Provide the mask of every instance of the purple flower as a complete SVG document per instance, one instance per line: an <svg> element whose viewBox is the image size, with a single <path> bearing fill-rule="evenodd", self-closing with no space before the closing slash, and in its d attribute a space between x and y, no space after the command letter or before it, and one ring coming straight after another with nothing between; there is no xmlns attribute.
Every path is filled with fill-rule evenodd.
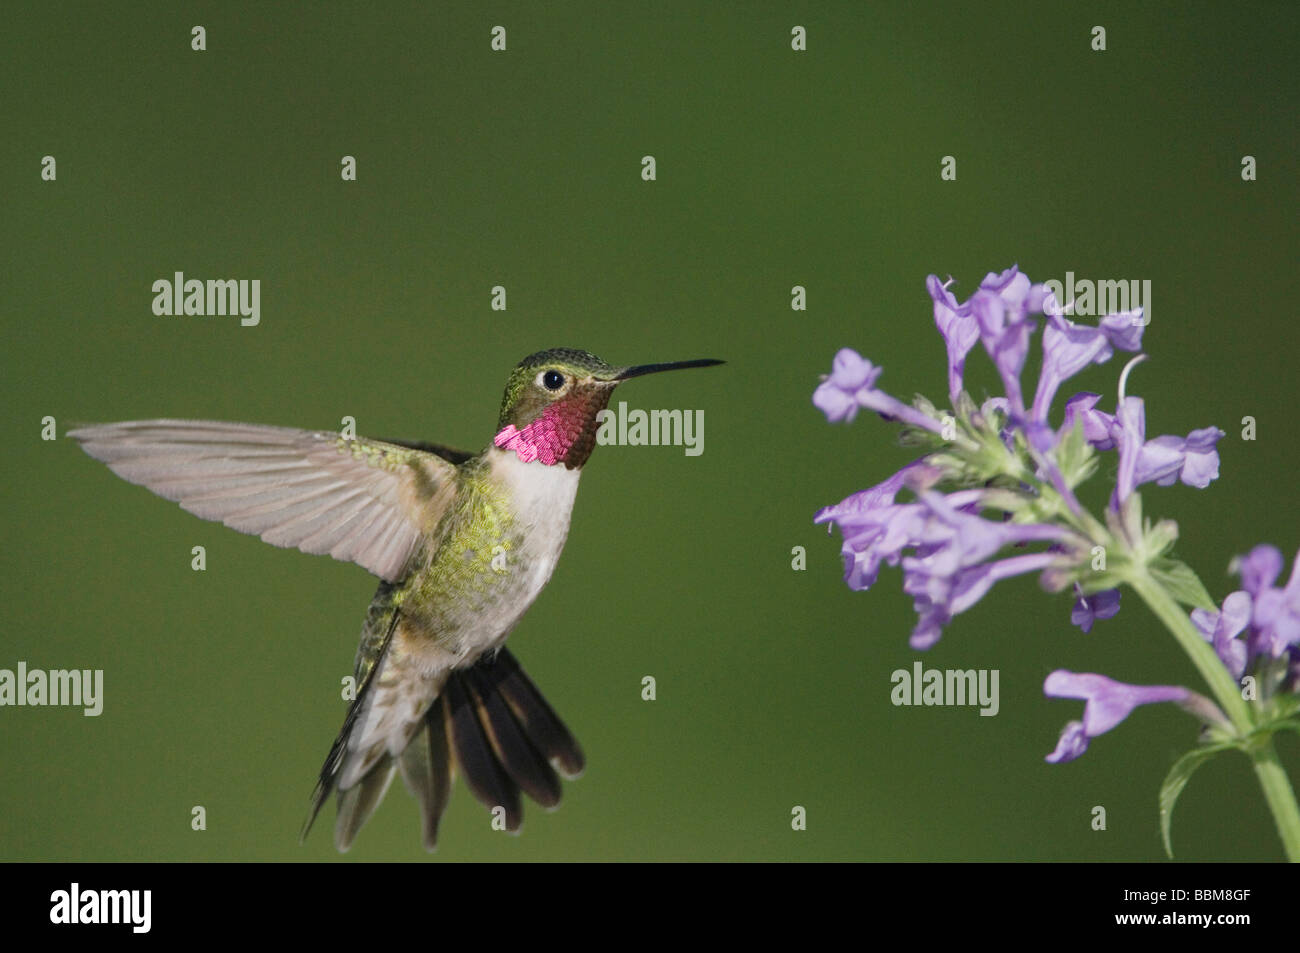
<svg viewBox="0 0 1300 953"><path fill-rule="evenodd" d="M979 338L979 326L972 314L969 303L959 305L945 284L940 282L937 276L929 275L926 281L928 291L933 301L934 321L945 341L947 350L950 399L955 407L963 385L964 364L966 356Z"/></svg>
<svg viewBox="0 0 1300 953"><path fill-rule="evenodd" d="M926 466L923 460L916 460L904 467L887 479L872 487L849 496L838 504L822 508L814 517L814 523L821 523L830 521L841 522L871 511L892 505L898 493L903 489L910 474Z"/></svg>
<svg viewBox="0 0 1300 953"><path fill-rule="evenodd" d="M1056 747L1052 754L1045 757L1047 761L1053 763L1062 763L1074 760L1083 754L1087 749L1090 740L1083 721L1069 721L1061 733Z"/></svg>
<svg viewBox="0 0 1300 953"><path fill-rule="evenodd" d="M1291 576L1284 589L1273 586L1281 572L1282 560L1281 553L1272 546L1262 545L1254 548L1247 556L1234 561L1234 567L1241 577L1244 586L1253 597L1252 625L1255 631L1251 643L1254 652L1280 658L1292 647L1300 646L1300 553L1296 558Z"/></svg>
<svg viewBox="0 0 1300 953"><path fill-rule="evenodd" d="M1028 353L1030 335L1034 328L1033 322L1017 310L1008 310L1006 300L995 291L982 288L971 298L970 305L978 323L981 339L1001 377L1013 414L1020 415L1024 408L1020 380L1020 374Z"/></svg>
<svg viewBox="0 0 1300 953"><path fill-rule="evenodd" d="M1177 480L1197 488L1204 488L1219 475L1219 460L1215 444L1225 435L1222 430L1212 427L1194 431L1185 438L1170 436L1157 437L1143 446L1138 457L1135 478L1137 484L1153 481L1162 486L1170 486Z"/></svg>
<svg viewBox="0 0 1300 953"><path fill-rule="evenodd" d="M1263 590L1273 585L1283 569L1283 558L1280 551L1272 545L1262 544L1253 548L1246 556L1235 559L1230 567L1230 571L1239 575L1244 589L1253 597L1257 597Z"/></svg>
<svg viewBox="0 0 1300 953"><path fill-rule="evenodd" d="M851 349L845 348L838 352L833 361L832 374L814 391L813 403L825 413L829 422L852 421L861 405L856 397L860 391L871 389L882 371Z"/></svg>
<svg viewBox="0 0 1300 953"><path fill-rule="evenodd" d="M1112 449L1117 445L1113 433L1115 422L1115 416L1094 409L1101 395L1087 392L1082 392L1070 397L1066 404L1064 421L1057 435L1058 441L1074 428L1077 420L1082 420L1085 438L1095 449L1103 451Z"/></svg>
<svg viewBox="0 0 1300 953"><path fill-rule="evenodd" d="M1095 621L1113 617L1120 610L1120 593L1118 589L1103 590L1087 597L1076 586L1076 599L1071 614L1071 623L1080 627L1085 634L1089 633Z"/></svg>
<svg viewBox="0 0 1300 953"><path fill-rule="evenodd" d="M929 552L940 546L952 531L932 518L921 503L895 504L893 500L903 481L915 474L926 476L929 468L918 462L906 467L888 481L847 499L837 506L825 508L816 515L815 522L835 521L839 526L843 537L842 553L845 566L845 582L854 590L868 589L876 581L881 563L898 566L903 549L912 548L920 552ZM955 505L965 505L978 497L980 491L973 490L953 495Z"/></svg>
<svg viewBox="0 0 1300 953"><path fill-rule="evenodd" d="M1166 487L1178 480L1198 488L1203 488L1219 476L1219 459L1215 446L1225 433L1213 427L1193 431L1187 438L1161 436L1148 442L1144 440L1145 424L1144 403L1141 398L1129 396L1122 398L1112 428L1112 436L1119 448L1119 466L1116 486L1112 499L1112 508L1117 510L1138 485L1152 481Z"/></svg>
<svg viewBox="0 0 1300 953"><path fill-rule="evenodd" d="M917 651L930 649L941 637L942 629L955 615L967 610L986 594L995 582L1012 576L1048 569L1061 558L1055 552L1042 552L1012 557L991 562L936 571L948 561L931 556L904 558L904 591L914 596L914 607L918 614L918 622L908 642Z"/></svg>
<svg viewBox="0 0 1300 953"><path fill-rule="evenodd" d="M1243 589L1230 594L1223 601L1221 610L1194 609L1190 614L1192 620L1234 678L1239 681L1258 656L1280 658L1290 655L1289 666L1300 656L1300 555L1293 567L1293 573L1285 588L1274 587L1284 565L1281 553L1272 545L1257 545L1245 556L1233 560L1229 570L1241 577Z"/></svg>
<svg viewBox="0 0 1300 953"><path fill-rule="evenodd" d="M910 642L915 649L930 648L938 639L942 628L953 616L971 607L1001 578L1046 569L1063 558L1056 552L1028 553L992 563L988 559L1006 546L1036 542L1062 543L1073 540L1069 531L1054 525L993 521L977 515L985 489L967 489L944 495L927 489L942 473L922 460L908 465L887 480L816 513L815 523L836 522L842 534L845 581L854 591L868 588L876 582L882 564L904 565L904 591L913 596L919 620ZM918 494L919 502L896 503L897 493L906 486Z"/></svg>
<svg viewBox="0 0 1300 953"><path fill-rule="evenodd" d="M1112 495L1111 509L1118 511L1120 506L1131 495L1137 484L1136 480L1137 464L1144 443L1145 421L1143 400L1137 397L1123 397L1119 403L1112 434L1118 448L1119 463L1115 489Z"/></svg>
<svg viewBox="0 0 1300 953"><path fill-rule="evenodd" d="M876 581L881 563L888 558L893 566L898 563L899 553L907 541L907 533L899 531L899 524L920 513L916 504L895 505L894 500L909 478L915 474L928 475L929 467L922 461L914 461L880 484L850 496L838 504L823 508L814 516L814 523L838 523L843 536L842 549L846 584L855 591L868 589Z"/></svg>
<svg viewBox="0 0 1300 953"><path fill-rule="evenodd" d="M837 353L833 361L832 373L814 391L813 403L825 413L829 422L852 421L859 407L870 409L888 418L896 419L940 434L942 428L939 422L874 387L883 370L851 349L844 348Z"/></svg>
<svg viewBox="0 0 1300 953"><path fill-rule="evenodd" d="M1028 353L1030 336L1036 328L1031 316L1042 312L1047 292L1043 285L1033 285L1014 265L1000 274L989 273L968 303L978 325L981 338L1002 379L1013 414L1019 417L1025 411L1019 376Z"/></svg>
<svg viewBox="0 0 1300 953"><path fill-rule="evenodd" d="M1024 524L991 521L953 504L968 499L960 493L946 497L932 491L922 491L920 505L928 512L927 533L920 541L924 544L914 556L903 558L904 591L913 597L919 621L910 641L913 649L924 650L937 643L943 625L957 614L973 606L998 580L1025 573L1044 570L1063 558L1056 552L1030 553L994 562L985 562L1005 546L1043 541L1058 543L1070 540L1069 532L1051 524Z"/></svg>
<svg viewBox="0 0 1300 953"><path fill-rule="evenodd" d="M1085 578L1094 586L1128 580L1159 607L1147 584L1181 604L1211 605L1190 567L1165 555L1179 533L1174 522L1144 520L1134 495L1144 483L1206 487L1220 476L1218 444L1226 434L1215 426L1147 440L1144 400L1125 394L1129 373L1146 355L1131 359L1120 373L1114 414L1098 410L1098 394L1078 392L1067 400L1059 428L1050 419L1056 396L1066 382L1092 365L1108 362L1117 351L1139 352L1146 324L1141 310L1107 315L1094 326L1076 323L1046 290L1013 267L987 276L963 303L933 274L926 281L936 327L945 341L949 396L957 430L940 425L941 412L921 396L908 405L878 388L882 370L850 348L839 351L812 399L831 422L852 421L862 408L907 425L903 443L928 447L925 455L878 484L817 512L815 522L836 525L841 535L845 582L856 591L874 586L883 565L898 566L918 617L909 641L915 651L933 647L952 618L976 605L1000 580L1032 572L1049 593L1076 588L1070 621L1088 634L1097 621L1115 616L1122 605L1118 588L1084 595ZM1204 670L1224 707L1179 685L1128 685L1094 673L1052 672L1042 685L1046 697L1083 700L1082 717L1067 722L1047 762L1075 760L1140 705L1171 701L1203 723L1210 753L1233 745L1246 749L1280 726L1295 727L1293 700L1275 696L1300 689L1300 553L1285 586L1279 586L1283 557L1272 546L1257 546L1233 565L1243 584L1217 607L1192 610L1190 619L1225 668ZM1079 502L1075 486L1102 467L1093 451L1117 451L1115 486L1104 523ZM1003 393L987 396L980 408L963 386L966 360L979 340L1001 378ZM1200 664L1211 656L1187 629L1187 616L1170 619L1159 613ZM1041 370L1036 382L1021 383L1040 314L1043 326ZM1239 681L1252 669L1262 678L1259 702L1248 707L1223 674ZM1104 575L1088 577L1089 552L1115 550L1116 561ZM1162 820L1168 845L1168 814Z"/></svg>
<svg viewBox="0 0 1300 953"><path fill-rule="evenodd" d="M988 272L980 285L981 289L996 292L1002 299L1008 308L1022 315L1039 313L1043 312L1048 292L1044 284L1032 285L1027 276L1020 272L1016 264L1001 273Z"/></svg>
<svg viewBox="0 0 1300 953"><path fill-rule="evenodd" d="M1237 591L1224 598L1222 611L1218 610L1195 609L1191 613L1191 619L1204 636L1213 646L1217 655L1236 680L1240 681L1248 664L1248 645L1237 637L1250 622L1252 613L1252 597L1247 591Z"/></svg>
<svg viewBox="0 0 1300 953"><path fill-rule="evenodd" d="M1044 684L1044 694L1049 697L1082 699L1086 701L1083 720L1071 722L1063 730L1055 750L1045 758L1048 762L1057 763L1073 760L1085 752L1090 740L1112 729L1120 723L1139 705L1167 701L1184 702L1193 694L1181 686L1137 686L1118 682L1097 674L1076 674L1061 669L1050 673Z"/></svg>
<svg viewBox="0 0 1300 953"><path fill-rule="evenodd" d="M1045 423L1050 406L1060 385L1091 363L1103 363L1109 360L1115 348L1135 352L1140 346L1143 326L1134 322L1141 313L1126 312L1106 316L1096 328L1077 324L1059 314L1049 316L1043 334L1043 364L1031 415L1033 420Z"/></svg>

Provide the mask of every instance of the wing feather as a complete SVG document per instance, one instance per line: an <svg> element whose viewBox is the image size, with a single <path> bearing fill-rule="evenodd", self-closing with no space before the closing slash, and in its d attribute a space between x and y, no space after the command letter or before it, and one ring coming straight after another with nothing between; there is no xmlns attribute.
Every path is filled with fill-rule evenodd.
<svg viewBox="0 0 1300 953"><path fill-rule="evenodd" d="M260 537L274 545L355 562L389 582L399 580L422 535L432 532L455 495L456 467L442 456L416 448L362 438L346 439L337 433L248 424L163 419L83 426L69 433L89 455L107 464L118 475L180 505L190 513Z"/></svg>

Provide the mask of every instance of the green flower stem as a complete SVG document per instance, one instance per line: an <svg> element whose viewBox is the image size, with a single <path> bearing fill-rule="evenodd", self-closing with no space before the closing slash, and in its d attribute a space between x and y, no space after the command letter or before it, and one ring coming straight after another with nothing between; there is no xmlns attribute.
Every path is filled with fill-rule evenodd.
<svg viewBox="0 0 1300 953"><path fill-rule="evenodd" d="M1295 793L1275 750L1270 736L1256 742L1250 750L1253 766L1278 829L1288 861L1300 863L1300 811L1297 807Z"/></svg>
<svg viewBox="0 0 1300 953"><path fill-rule="evenodd" d="M1222 710L1242 737L1248 736L1254 725L1254 720L1237 684L1191 620L1190 616L1166 590L1149 575L1143 567L1137 566L1126 574L1126 580L1170 631L1201 674Z"/></svg>
<svg viewBox="0 0 1300 953"><path fill-rule="evenodd" d="M1213 650L1177 601L1141 567L1127 575L1127 581L1171 632L1193 662L1211 690L1221 709L1230 720L1240 738L1248 739L1254 727L1254 719L1236 684ZM1277 756L1270 737L1250 738L1245 748L1251 759L1289 860L1300 863L1300 813L1294 791Z"/></svg>

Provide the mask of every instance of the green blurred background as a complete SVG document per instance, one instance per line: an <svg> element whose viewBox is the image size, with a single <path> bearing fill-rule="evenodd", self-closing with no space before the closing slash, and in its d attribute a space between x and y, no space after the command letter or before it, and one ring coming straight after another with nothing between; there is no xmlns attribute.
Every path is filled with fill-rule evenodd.
<svg viewBox="0 0 1300 953"><path fill-rule="evenodd" d="M1182 554L1221 598L1229 558L1262 540L1295 552L1295 317L1283 297L1297 259L1295 4L664 4L479 5L45 4L10 12L0 44L3 125L5 542L0 667L104 668L105 710L0 708L0 860L333 860L331 808L304 848L296 840L315 776L346 711L339 692L374 583L361 568L273 547L194 517L118 479L67 441L41 442L40 423L190 416L331 429L352 414L360 432L482 447L490 437L507 370L527 352L577 345L616 363L723 357L727 367L638 380L617 392L633 406L705 409L705 454L691 459L674 447L601 447L588 466L564 559L510 645L584 745L590 766L553 815L529 805L522 837L503 836L458 781L436 859L1160 860L1156 788L1197 727L1171 705L1143 709L1069 766L1043 762L1078 703L1043 698L1042 678L1055 667L1200 687L1191 666L1136 598L1087 637L1068 624L1069 597L1043 595L1032 578L1000 585L921 658L927 667L999 669L1002 711L891 706L890 672L911 666L912 609L893 570L868 594L842 585L838 540L810 524L814 510L885 477L910 456L876 417L830 427L809 399L837 348L850 345L884 366L886 390L945 396L944 355L923 286L927 273L954 274L963 299L987 272L1018 263L1032 278L1138 278L1153 282L1148 362L1129 386L1146 398L1150 434L1222 426L1222 478L1207 491L1151 489L1147 512L1180 522ZM1185 793L1173 826L1180 860L1282 858L1247 760L1228 756L1201 770ZM262 321L152 315L152 282L179 269L191 278L260 278ZM415 804L397 782L346 860L423 859ZM1114 394L1117 360L1066 385ZM996 381L978 352L970 381L979 394ZM1241 156L1257 157L1259 181L1241 181ZM492 286L508 288L508 311L489 310ZM56 156L58 181L40 181L41 156ZM190 571L190 548L207 547L208 571ZM495 24L507 27L508 52L488 49ZM341 156L357 157L358 181L340 180ZM793 285L807 287L808 312L791 312ZM1281 738L1283 760L1297 770L1300 744ZM207 28L207 52L189 49L193 24ZM794 24L808 29L808 52L790 50ZM642 182L640 158L656 156L658 181ZM942 156L957 157L957 181L940 181ZM1258 419L1258 440L1240 440L1242 416ZM191 806L206 807L207 831L190 830ZM656 676L658 700L641 701L642 676ZM1090 830L1092 806L1106 807L1108 830ZM1095 24L1107 27L1107 51L1089 49ZM807 808L807 831L791 831L792 806ZM807 547L807 571L791 570L793 546Z"/></svg>

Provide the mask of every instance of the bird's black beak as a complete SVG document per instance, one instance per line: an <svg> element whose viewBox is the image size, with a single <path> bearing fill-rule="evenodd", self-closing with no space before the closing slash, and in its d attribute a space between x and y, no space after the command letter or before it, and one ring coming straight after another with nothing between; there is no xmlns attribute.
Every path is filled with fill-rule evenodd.
<svg viewBox="0 0 1300 953"><path fill-rule="evenodd" d="M688 361L661 363L641 365L618 369L607 379L611 382L619 382L644 375L680 369L712 366L719 365L726 362L715 359L698 359Z"/></svg>

